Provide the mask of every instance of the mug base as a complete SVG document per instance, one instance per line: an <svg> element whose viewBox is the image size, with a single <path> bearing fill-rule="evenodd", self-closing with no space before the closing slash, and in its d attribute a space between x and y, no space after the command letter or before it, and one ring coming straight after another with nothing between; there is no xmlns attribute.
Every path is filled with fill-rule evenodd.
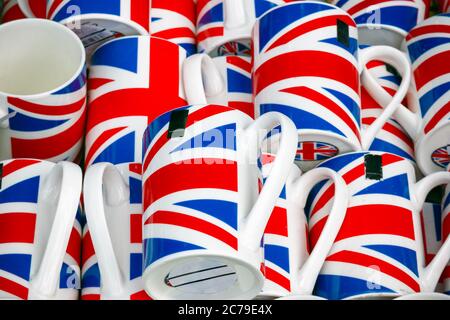
<svg viewBox="0 0 450 320"><path fill-rule="evenodd" d="M212 254L205 251L197 251L193 250L160 260L154 263L146 269L143 276L144 286L148 294L153 298L159 300L230 300L234 299L245 300L254 298L261 290L264 282L264 278L257 266L230 254Z"/></svg>

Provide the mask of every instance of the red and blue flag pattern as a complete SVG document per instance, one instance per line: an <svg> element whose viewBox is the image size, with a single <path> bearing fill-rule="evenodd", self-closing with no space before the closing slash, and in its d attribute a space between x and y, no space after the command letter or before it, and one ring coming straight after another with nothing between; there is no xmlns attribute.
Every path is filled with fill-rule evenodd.
<svg viewBox="0 0 450 320"><path fill-rule="evenodd" d="M445 192L445 194L442 205L442 241L445 241L450 234L450 185L447 185ZM443 273L442 280L444 284L444 292L450 296L450 261ZM450 165L447 170L450 172Z"/></svg>

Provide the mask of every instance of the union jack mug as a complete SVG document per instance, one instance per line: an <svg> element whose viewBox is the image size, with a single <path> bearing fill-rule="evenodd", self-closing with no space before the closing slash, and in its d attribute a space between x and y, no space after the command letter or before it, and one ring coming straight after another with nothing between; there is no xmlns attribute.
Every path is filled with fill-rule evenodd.
<svg viewBox="0 0 450 320"><path fill-rule="evenodd" d="M408 107L402 105L396 110L394 117L415 141L415 153L417 164L425 175L435 171L444 171L450 160L446 150L450 133L450 63L450 32L448 26L450 22L450 14L443 14L431 17L410 31L406 39L406 46L413 71L413 77L411 89L408 95ZM377 84L373 83L370 93L375 99L385 105L392 97ZM374 79L368 79L371 83Z"/></svg>
<svg viewBox="0 0 450 320"><path fill-rule="evenodd" d="M88 300L112 299L117 300L149 300L148 296L143 289L142 274L142 192L141 173L142 165L138 163L133 163L116 166L106 163L98 163L88 168L85 175L83 193L87 224L83 233L83 251L82 290L81 299Z"/></svg>
<svg viewBox="0 0 450 320"><path fill-rule="evenodd" d="M77 165L67 162L61 162L57 164L45 161L32 159L14 159L0 162L0 299L28 299L32 300L41 299L74 300L78 299L79 279L80 275L79 260L80 252L81 218L77 211L81 193L82 175L81 170Z"/></svg>
<svg viewBox="0 0 450 320"><path fill-rule="evenodd" d="M188 58L183 68L183 74L187 99L191 104L216 104L228 106L243 112L254 118L254 108L252 98L251 58L247 56L224 56L212 58L205 54L197 54Z"/></svg>
<svg viewBox="0 0 450 320"><path fill-rule="evenodd" d="M317 280L314 294L330 299L354 299L391 298L414 293L426 293L433 292L450 257L450 240L446 241L431 262L426 267L420 214L427 195L436 186L449 183L450 173L440 172L428 176L416 183L414 167L410 161L396 155L382 152L356 152L339 156L321 163L319 167L335 170L346 182L351 194L350 203L342 226ZM329 211L329 205L322 205L324 197L328 195L333 185L327 182L318 185L312 194L307 211L312 222L315 215ZM312 249L315 245L323 227L320 223L310 223L310 238Z"/></svg>
<svg viewBox="0 0 450 320"><path fill-rule="evenodd" d="M303 175L296 165L292 164L290 174L273 210L265 231L263 239L264 256L262 270L265 277L264 287L256 299L262 299L286 297L300 297L312 299L321 298L312 296L314 285L320 270L331 248L343 221L348 204L349 196L346 184L341 177L331 170L314 169ZM329 178L334 181L336 187L335 198L339 200L333 203L325 228L327 231L321 234L320 244L315 246L314 250L309 251L308 224L304 210L308 193L317 183L325 178ZM274 158L272 154L262 154L262 169L263 177L267 177L270 173ZM330 200L334 194L330 193Z"/></svg>
<svg viewBox="0 0 450 320"><path fill-rule="evenodd" d="M41 4L36 8L35 0L18 0L21 6L25 10L27 16L36 17L36 13L44 10L46 18L66 25L71 29L79 36L83 43L89 56L96 47L104 42L121 36L136 35L149 35L150 13L150 1L142 0L53 0L43 1L47 5L43 10L42 8L42 0L38 0Z"/></svg>
<svg viewBox="0 0 450 320"><path fill-rule="evenodd" d="M332 0L331 3L344 10L352 16L358 26L360 43L370 45L387 45L400 48L403 41L410 30L427 17L430 5L430 0Z"/></svg>
<svg viewBox="0 0 450 320"><path fill-rule="evenodd" d="M300 1L272 8L257 20L253 33L253 91L256 116L273 111L282 112L295 122L299 135L299 143L296 162L304 172L311 169L321 161L339 154L355 151L368 150L377 135L406 95L410 81L411 71L406 57L396 49L386 46L373 46L358 52L358 33L355 22L346 12L330 4L311 1ZM367 69L366 64L374 60L388 62L397 69L403 78L398 90L381 115L366 129L361 128L360 71L362 74L362 82L368 91L373 84L367 82L366 78L374 79ZM278 135L273 135L270 141L272 148L276 149Z"/></svg>
<svg viewBox="0 0 450 320"><path fill-rule="evenodd" d="M250 49L251 31L256 19L269 9L292 0L197 0L197 31L198 51L207 53L213 56L224 55L245 54L250 55Z"/></svg>
<svg viewBox="0 0 450 320"><path fill-rule="evenodd" d="M188 55L191 55L197 52L196 37L196 21L195 0L151 0L151 10L150 25L151 35L169 40L181 46L187 51Z"/></svg>
<svg viewBox="0 0 450 320"><path fill-rule="evenodd" d="M5 0L2 8L0 8L2 13L1 20L2 23L6 23L12 21L27 18L27 17L20 7L17 1L18 0Z"/></svg>
<svg viewBox="0 0 450 320"><path fill-rule="evenodd" d="M263 276L259 269L262 258L260 244L268 220L289 173L295 155L296 141L296 128L288 118L278 113L269 113L255 121L243 112L225 106L211 105L198 105L177 109L161 116L151 123L144 135L143 192L144 285L148 294L157 299L247 299L255 297L261 290L263 283ZM260 193L258 193L259 172L257 162L258 152L268 131L280 125L282 133L281 145L270 174Z"/></svg>
<svg viewBox="0 0 450 320"><path fill-rule="evenodd" d="M33 158L54 161L66 160L78 162L81 158L81 149L85 126L86 84L85 51L79 38L69 29L58 23L42 19L21 19L0 26L0 46L9 50L0 50L0 67L2 74L0 78L0 119L4 119L0 125L0 159L17 158Z"/></svg>
<svg viewBox="0 0 450 320"><path fill-rule="evenodd" d="M386 123L376 135L375 138L369 147L367 151L380 151L392 153L408 159L416 165L414 150L414 143L407 133L403 128L395 119L389 118ZM401 82L401 79L393 68L380 61L371 61L367 66L368 70L376 79L379 84L393 97L396 93ZM362 127L366 128L372 124L383 112L383 107L377 101L373 99L367 91L364 86L361 86L361 109Z"/></svg>
<svg viewBox="0 0 450 320"><path fill-rule="evenodd" d="M89 102L87 126L85 160L86 166L100 162L109 162L114 164L129 163L142 163L142 137L147 125L157 117L172 109L186 105L185 94L181 73L182 67L187 54L183 48L166 40L147 36L131 36L110 41L99 47L92 56L89 77Z"/></svg>

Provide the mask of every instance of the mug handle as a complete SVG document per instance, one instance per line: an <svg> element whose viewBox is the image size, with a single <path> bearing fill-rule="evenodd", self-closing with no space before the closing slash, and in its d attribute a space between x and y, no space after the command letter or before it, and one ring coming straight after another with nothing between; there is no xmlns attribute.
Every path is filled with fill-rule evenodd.
<svg viewBox="0 0 450 320"><path fill-rule="evenodd" d="M105 214L104 201L112 205L118 205L129 198L129 189L122 176L118 170L112 164L106 163L99 163L91 166L86 170L83 188L84 203L86 218L96 255L98 259L98 263L102 280L102 286L103 294L108 297L120 296L124 288L124 282L123 278L112 243Z"/></svg>
<svg viewBox="0 0 450 320"><path fill-rule="evenodd" d="M204 104L208 104L208 96L214 96L219 94L225 90L225 83L219 71L210 56L206 54L195 54L186 59L183 65L183 82L185 90L185 94L189 105Z"/></svg>
<svg viewBox="0 0 450 320"><path fill-rule="evenodd" d="M246 24L247 20L246 16L245 1L241 0L224 0L223 7L224 15L225 27L231 29L240 27Z"/></svg>
<svg viewBox="0 0 450 320"><path fill-rule="evenodd" d="M82 173L80 167L74 163L66 162L60 162L54 166L50 173L43 182L43 193L47 193L49 197L55 196L52 192L51 187L57 184L56 181L60 180L61 182L58 199L54 199L57 204L53 222L41 263L36 275L30 281L30 299L49 299L54 295L58 287L60 276L60 272L75 219L79 204L82 186Z"/></svg>
<svg viewBox="0 0 450 320"><path fill-rule="evenodd" d="M292 121L284 115L276 112L269 112L256 119L244 132L248 138L248 155L251 159L251 151L260 150L267 135L260 134L260 131L267 132L278 126L280 127L280 143L271 171L266 180L257 200L247 216L243 224L243 232L240 241L247 246L250 250L255 251L260 250L260 243L274 206L289 175L291 167L294 162L298 141L298 135L296 127Z"/></svg>
<svg viewBox="0 0 450 320"><path fill-rule="evenodd" d="M291 282L298 287L292 291L299 294L312 294L317 278L324 263L326 258L331 250L344 220L350 199L349 191L346 183L341 176L333 170L326 168L316 168L299 177L295 185L293 192L297 197L303 209L306 205L309 193L321 181L328 178L334 182L335 190L333 204L325 225L317 242L314 248L307 259L294 276L298 277Z"/></svg>
<svg viewBox="0 0 450 320"><path fill-rule="evenodd" d="M419 266L422 270L420 280L422 289L421 290L425 292L433 292L435 289L442 273L450 259L450 237L447 238L431 262L425 267L424 249L422 240L422 229L418 228L416 231L419 250L418 249ZM416 227L421 225L420 214L428 194L432 189L440 185L450 184L450 172L436 172L424 178L415 184L414 190L415 202L415 214L414 218Z"/></svg>
<svg viewBox="0 0 450 320"><path fill-rule="evenodd" d="M402 52L394 48L387 46L372 46L364 49L360 51L360 64L362 72L361 76L362 83L370 95L378 101L384 108L383 112L363 133L361 138L363 150L368 150L376 136L386 123L397 110L405 108L401 104L407 94L411 80L411 69L407 58ZM402 77L402 81L396 94L392 97L385 91L368 70L367 63L374 60L379 60L392 65L399 71Z"/></svg>

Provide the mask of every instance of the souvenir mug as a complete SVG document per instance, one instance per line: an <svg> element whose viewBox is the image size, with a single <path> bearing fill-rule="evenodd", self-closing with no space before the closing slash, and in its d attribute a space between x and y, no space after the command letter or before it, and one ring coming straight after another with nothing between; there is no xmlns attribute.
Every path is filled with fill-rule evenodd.
<svg viewBox="0 0 450 320"><path fill-rule="evenodd" d="M450 34L448 27L450 20L450 13L431 17L413 29L406 38L406 46L412 66L413 74L413 82L408 97L408 105L414 112L404 106L400 106L394 114L395 118L415 141L415 153L417 162L424 175L436 171L444 170L450 161L446 150L448 139L450 135L450 66L448 62L450 58ZM392 98L374 82L371 95L384 105ZM368 79L371 83L374 79Z"/></svg>
<svg viewBox="0 0 450 320"><path fill-rule="evenodd" d="M142 274L142 193L141 174L142 164L136 163L116 166L106 163L100 163L87 168L83 192L87 223L84 233L83 242L83 253L82 300L112 299L117 300L149 300L148 296L143 289Z"/></svg>
<svg viewBox="0 0 450 320"><path fill-rule="evenodd" d="M82 176L81 170L77 165L67 162L61 162L57 164L45 161L32 159L14 159L0 162L0 279L0 299L27 299L32 300L41 299L74 300L78 299L79 280L80 274L79 265L81 228L80 217L77 212L81 192Z"/></svg>
<svg viewBox="0 0 450 320"><path fill-rule="evenodd" d="M350 203L342 226L317 280L314 294L330 299L372 299L391 298L414 293L426 293L433 292L450 257L450 240L445 242L432 261L425 268L425 262L420 213L428 193L434 188L450 182L450 173L440 172L428 176L416 183L415 170L410 161L393 154L378 152L356 152L339 156L321 163L319 167L335 170L346 182L351 194ZM315 215L329 211L329 205L323 205L323 198L327 199L331 186L329 182L318 185L312 194L307 211L312 222ZM323 227L321 223L309 223L311 247L314 248Z"/></svg>
<svg viewBox="0 0 450 320"><path fill-rule="evenodd" d="M5 0L2 9L0 5L0 7L2 14L1 21L2 23L6 23L12 21L26 18L25 14L22 10L17 2L17 0Z"/></svg>
<svg viewBox="0 0 450 320"><path fill-rule="evenodd" d="M261 290L263 283L263 276L260 271L261 255L260 243L272 210L287 178L295 156L296 140L295 126L287 117L278 113L269 113L255 121L243 112L225 106L211 105L198 105L174 110L159 117L151 123L144 135L143 192L144 285L148 294L156 299L247 299L255 297ZM268 131L279 125L282 132L281 144L270 174L264 186L258 195L259 172L257 162L258 152Z"/></svg>
<svg viewBox="0 0 450 320"><path fill-rule="evenodd" d="M86 166L100 162L109 162L114 164L129 163L142 163L142 136L148 124L160 115L174 108L186 105L185 97L181 74L182 66L186 57L186 51L179 46L166 40L147 36L134 36L121 38L106 43L98 48L92 56L89 77L89 105L87 127L85 162Z"/></svg>
<svg viewBox="0 0 450 320"><path fill-rule="evenodd" d="M416 165L414 153L414 143L407 133L398 122L390 118L382 128L376 135L371 145L369 146L368 151L381 151L395 154L405 158L411 161ZM380 61L371 61L366 67L380 85L393 97L396 93L401 82L396 70ZM383 112L383 107L369 95L366 89L362 85L361 90L361 109L362 127L366 128L372 124Z"/></svg>
<svg viewBox="0 0 450 320"><path fill-rule="evenodd" d="M151 16L150 25L151 35L169 40L183 47L189 55L191 55L197 52L196 41L196 21L195 0L151 0Z"/></svg>
<svg viewBox="0 0 450 320"><path fill-rule="evenodd" d="M74 31L81 38L89 56L96 47L104 42L121 36L136 35L148 35L149 31L150 15L150 1L142 0L50 0L42 2L46 3L46 18L64 24ZM32 10L35 0L18 0L24 10L28 16L36 17L36 10ZM41 7L37 10L42 11Z"/></svg>
<svg viewBox="0 0 450 320"><path fill-rule="evenodd" d="M224 56L212 58L205 54L197 54L188 58L183 68L183 74L187 98L190 103L195 104L214 104L225 105L244 112L254 119L254 108L252 100L251 58L246 56Z"/></svg>
<svg viewBox="0 0 450 320"><path fill-rule="evenodd" d="M292 296L315 299L312 295L314 285L321 267L325 260L343 221L348 204L349 196L345 181L333 171L317 169L302 175L300 169L292 163L290 174L273 210L265 231L263 239L264 261L261 269L265 277L264 287L256 299L266 299ZM327 221L326 232L321 234L320 245L316 245L313 251L309 251L308 224L304 210L307 198L308 190L314 187L317 182L324 178L329 178L335 181L336 189L335 198L340 200L334 202ZM262 154L262 169L263 177L270 175L271 166L275 157L269 154Z"/></svg>
<svg viewBox="0 0 450 320"><path fill-rule="evenodd" d="M213 56L241 54L245 54L250 55L250 49L251 31L256 19L269 9L292 0L197 0L197 33L198 51L207 53Z"/></svg>
<svg viewBox="0 0 450 320"><path fill-rule="evenodd" d="M0 26L0 47L7 47L9 50L0 50L0 119L4 119L0 125L0 159L17 158L33 158L54 161L66 160L73 161L80 160L85 123L86 89L85 52L80 39L69 29L58 23L42 19L21 19Z"/></svg>
<svg viewBox="0 0 450 320"><path fill-rule="evenodd" d="M370 45L388 45L399 48L407 33L427 16L430 4L430 0L367 0L363 1L357 0L332 0L331 3L344 10L352 16L358 27L360 43Z"/></svg>
<svg viewBox="0 0 450 320"><path fill-rule="evenodd" d="M313 168L318 162L336 155L353 151L367 150L370 146L378 133L406 95L410 80L410 70L407 60L402 53L393 48L385 46L374 46L358 52L358 34L355 22L346 12L330 4L310 1L300 1L277 7L268 11L256 22L253 35L254 52L253 57L253 91L256 116L272 111L278 111L290 117L296 125L299 133L299 143L296 160L303 171ZM368 91L374 85L366 82L366 78L373 78L366 68L366 64L374 60L388 62L399 71L403 79L396 94L390 101L384 112L365 131L361 127L360 81L360 70L362 70L362 82ZM276 149L277 135L272 135L270 141L271 147Z"/></svg>
<svg viewBox="0 0 450 320"><path fill-rule="evenodd" d="M442 231L443 241L449 238L450 232L450 184L448 184L446 188L442 208ZM446 267L443 274L442 279L444 283L444 292L450 296L450 261ZM450 164L446 170L450 173ZM449 150L450 152L450 147Z"/></svg>

